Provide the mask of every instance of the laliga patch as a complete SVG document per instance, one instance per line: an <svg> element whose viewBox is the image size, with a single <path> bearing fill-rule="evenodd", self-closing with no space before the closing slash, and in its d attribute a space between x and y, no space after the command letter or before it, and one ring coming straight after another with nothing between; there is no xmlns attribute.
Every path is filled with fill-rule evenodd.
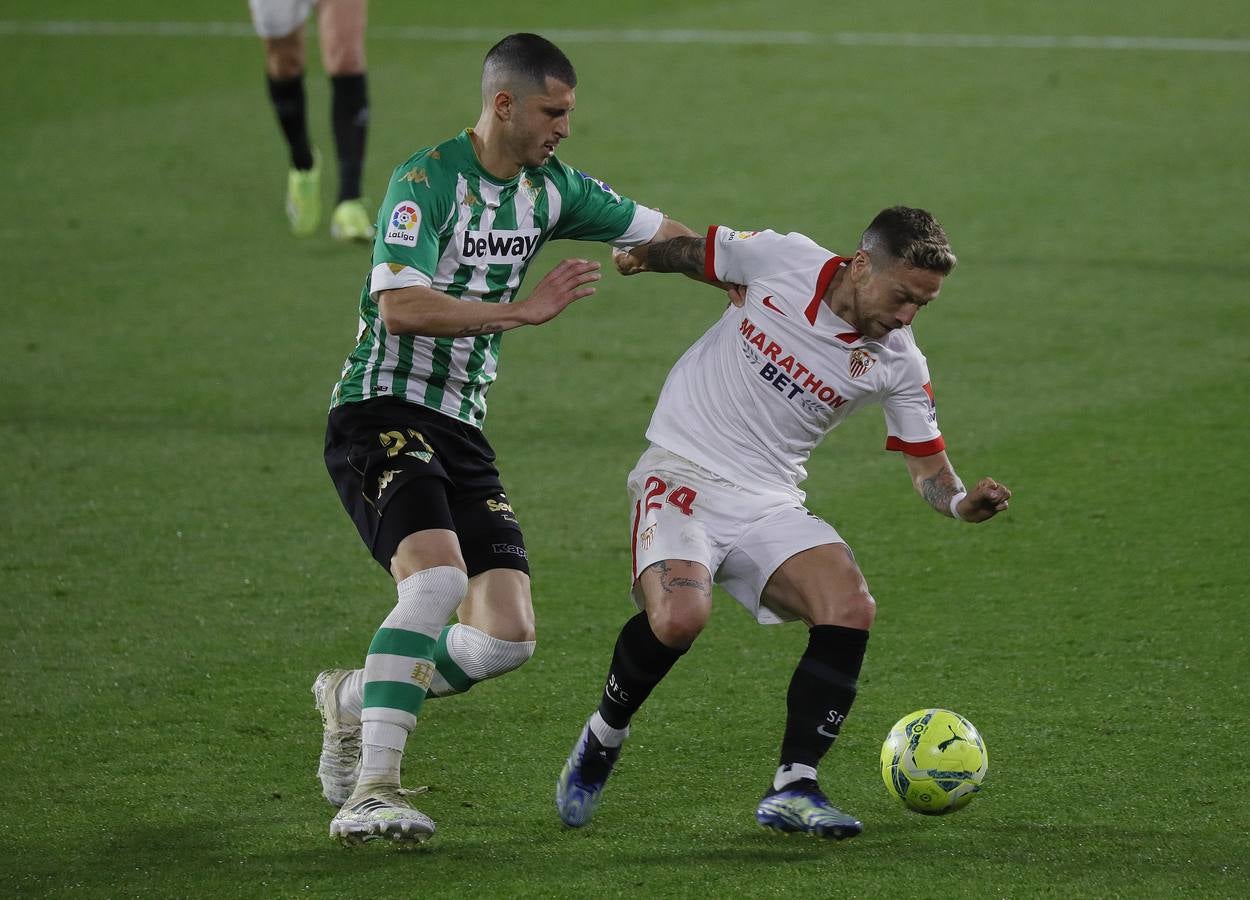
<svg viewBox="0 0 1250 900"><path fill-rule="evenodd" d="M401 201L394 208L389 218L384 243L412 248L416 246L421 216L420 209L412 201Z"/></svg>
<svg viewBox="0 0 1250 900"><path fill-rule="evenodd" d="M749 239L759 233L758 231L731 231L725 240L729 242L737 240L740 241Z"/></svg>

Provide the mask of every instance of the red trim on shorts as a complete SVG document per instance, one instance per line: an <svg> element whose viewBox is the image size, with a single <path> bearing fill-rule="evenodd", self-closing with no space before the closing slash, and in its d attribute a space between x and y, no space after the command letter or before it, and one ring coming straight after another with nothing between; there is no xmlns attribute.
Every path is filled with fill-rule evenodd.
<svg viewBox="0 0 1250 900"><path fill-rule="evenodd" d="M641 501L636 502L631 539L631 557L632 573L631 583L636 580L638 575L637 568L637 548L638 528L640 523L641 511Z"/></svg>
<svg viewBox="0 0 1250 900"><path fill-rule="evenodd" d="M926 382L921 386L927 395L931 404L935 404L935 399L933 390L930 382Z"/></svg>
<svg viewBox="0 0 1250 900"><path fill-rule="evenodd" d="M845 261L842 257L834 255L822 267L819 273L814 295L805 312L805 316L811 325L815 326L818 309L824 294L841 264Z"/></svg>
<svg viewBox="0 0 1250 900"><path fill-rule="evenodd" d="M708 281L715 282L719 281L716 275L715 268L715 249L716 235L720 226L715 224L710 226L707 232L705 247L705 261L704 272Z"/></svg>
<svg viewBox="0 0 1250 900"><path fill-rule="evenodd" d="M908 442L894 436L889 436L885 446L887 450L900 451L910 456L919 457L931 456L945 449L944 437L940 436L924 442Z"/></svg>

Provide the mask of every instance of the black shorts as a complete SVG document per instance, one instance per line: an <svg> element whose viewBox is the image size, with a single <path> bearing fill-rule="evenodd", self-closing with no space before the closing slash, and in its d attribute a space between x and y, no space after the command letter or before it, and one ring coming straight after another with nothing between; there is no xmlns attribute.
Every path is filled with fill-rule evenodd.
<svg viewBox="0 0 1250 900"><path fill-rule="evenodd" d="M391 560L401 540L426 528L455 530L470 577L495 567L530 571L522 531L504 491L494 461L494 452L479 428L416 404L389 397L341 405L329 413L324 460L344 506L375 559L389 572Z"/></svg>

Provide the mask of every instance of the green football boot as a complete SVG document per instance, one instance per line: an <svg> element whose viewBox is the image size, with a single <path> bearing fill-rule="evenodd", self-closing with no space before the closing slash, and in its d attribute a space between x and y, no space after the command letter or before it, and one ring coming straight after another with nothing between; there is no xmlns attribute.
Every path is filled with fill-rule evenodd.
<svg viewBox="0 0 1250 900"><path fill-rule="evenodd" d="M286 202L286 212L292 234L298 237L308 237L315 233L321 220L320 176L320 157L314 150L314 164L311 170L289 169Z"/></svg>
<svg viewBox="0 0 1250 900"><path fill-rule="evenodd" d="M367 242L372 241L375 231L374 224L360 198L341 201L333 211L330 227L331 238L340 241L354 241Z"/></svg>

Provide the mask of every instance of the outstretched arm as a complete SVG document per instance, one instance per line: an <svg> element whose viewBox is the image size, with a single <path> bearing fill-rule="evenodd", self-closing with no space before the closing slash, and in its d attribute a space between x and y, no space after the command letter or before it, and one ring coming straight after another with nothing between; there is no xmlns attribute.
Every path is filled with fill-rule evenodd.
<svg viewBox="0 0 1250 900"><path fill-rule="evenodd" d="M550 271L524 300L506 304L466 302L430 288L417 286L381 291L378 300L379 312L388 333L393 335L410 334L454 338L506 331L525 325L539 325L553 318L575 301L595 294L594 283L599 280L600 263L582 259L565 259Z"/></svg>
<svg viewBox="0 0 1250 900"><path fill-rule="evenodd" d="M693 234L661 238L665 230L663 226L653 241L633 248L628 251L614 251L613 262L620 273L627 276L645 272L679 272L701 281L707 281L704 269L706 249L706 237Z"/></svg>
<svg viewBox="0 0 1250 900"><path fill-rule="evenodd" d="M904 456L914 485L922 498L939 513L971 522L985 521L1007 508L1011 491L991 478L983 478L970 490L966 490L954 471L945 450L925 457Z"/></svg>

